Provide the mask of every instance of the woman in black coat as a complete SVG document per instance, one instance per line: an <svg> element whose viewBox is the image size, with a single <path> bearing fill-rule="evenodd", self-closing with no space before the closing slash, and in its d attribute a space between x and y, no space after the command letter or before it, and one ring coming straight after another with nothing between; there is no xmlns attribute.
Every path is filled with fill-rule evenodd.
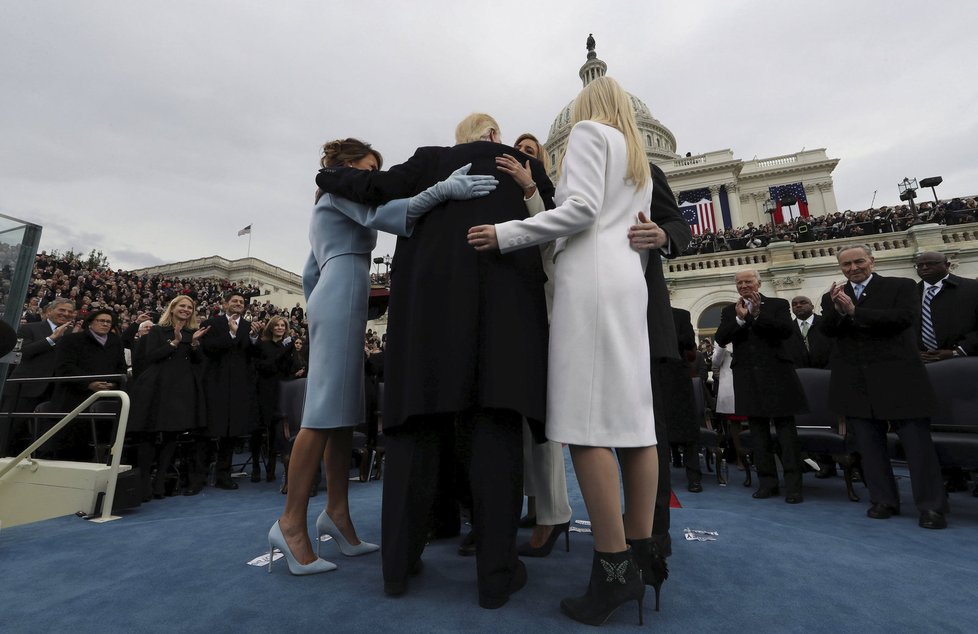
<svg viewBox="0 0 978 634"><path fill-rule="evenodd" d="M87 315L79 332L64 335L56 348L54 376L70 376L126 374L127 370L123 345L118 335L114 332L116 321L114 313L107 309L97 309ZM69 412L79 405L94 392L119 389L121 381L105 380L58 383L51 398L55 412ZM55 449L61 459L88 459L89 453L84 426L73 424L57 442Z"/></svg>
<svg viewBox="0 0 978 634"><path fill-rule="evenodd" d="M267 433L268 443L268 460L266 464L266 481L271 482L275 481L276 457L279 448L277 442L280 435L275 432L281 417L279 405L279 385L281 381L290 379L293 375L293 363L296 349L291 338L286 336L288 329L288 321L279 315L268 320L263 332L259 347L260 353L256 362L258 403L260 419L260 426L252 433L251 442L252 464L251 482L259 482L261 478L260 459L260 449L263 435Z"/></svg>
<svg viewBox="0 0 978 634"><path fill-rule="evenodd" d="M180 295L172 299L158 323L138 340L141 371L131 390L132 405L129 428L139 443L138 463L143 475L144 497L160 499L164 496L166 475L173 461L179 434L205 425L201 372L203 356L199 349L199 339L207 332L207 328L198 328L195 301L188 296ZM151 480L149 475L155 453L156 476ZM203 474L195 474L188 486L192 490L194 481L203 479Z"/></svg>

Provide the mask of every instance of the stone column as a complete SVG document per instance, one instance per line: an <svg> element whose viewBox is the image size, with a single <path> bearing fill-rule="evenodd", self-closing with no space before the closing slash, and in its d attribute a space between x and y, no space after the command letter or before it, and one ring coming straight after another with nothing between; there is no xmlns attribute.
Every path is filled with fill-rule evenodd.
<svg viewBox="0 0 978 634"><path fill-rule="evenodd" d="M731 223L733 228L741 227L746 225L742 218L740 203L739 188L739 184L731 182L725 184L727 194L728 202L730 209Z"/></svg>
<svg viewBox="0 0 978 634"><path fill-rule="evenodd" d="M718 233L724 226L722 212L719 195L720 187L719 185L711 185L709 189L712 201L714 213L714 217Z"/></svg>

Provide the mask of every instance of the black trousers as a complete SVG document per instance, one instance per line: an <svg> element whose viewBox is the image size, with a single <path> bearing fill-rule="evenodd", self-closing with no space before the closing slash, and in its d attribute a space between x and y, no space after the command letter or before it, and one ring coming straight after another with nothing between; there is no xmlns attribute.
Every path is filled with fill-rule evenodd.
<svg viewBox="0 0 978 634"><path fill-rule="evenodd" d="M770 432L770 425L773 420L781 452L781 459L784 475L786 495L801 495L802 489L801 455L800 446L793 416L768 418L764 417L748 417L752 440L754 461L758 476L760 490L777 488L779 482L775 460L773 442Z"/></svg>
<svg viewBox="0 0 978 634"><path fill-rule="evenodd" d="M444 472L441 462L447 458L446 448L455 447L456 424L471 432L471 457L468 471L472 497L472 520L475 539L478 586L480 595L493 597L508 596L512 577L517 567L516 539L522 503L523 466L522 455L522 417L512 410L475 410L454 414L442 414L413 417L400 426L387 430L382 516L382 562L385 582L399 583L404 581L424 550L434 502L439 488L439 474Z"/></svg>
<svg viewBox="0 0 978 634"><path fill-rule="evenodd" d="M899 437L907 459L914 501L919 511L934 511L945 513L949 510L939 463L930 432L928 418L895 420L890 422ZM886 504L899 509L900 499L886 446L887 421L847 417L847 425L854 435L861 457L864 480L869 490L872 503Z"/></svg>
<svg viewBox="0 0 978 634"><path fill-rule="evenodd" d="M657 441L657 451L659 463L656 500L653 510L653 521L652 536L668 536L671 522L670 504L671 500L671 493L670 444L668 440L668 432L664 417L655 416L655 430Z"/></svg>

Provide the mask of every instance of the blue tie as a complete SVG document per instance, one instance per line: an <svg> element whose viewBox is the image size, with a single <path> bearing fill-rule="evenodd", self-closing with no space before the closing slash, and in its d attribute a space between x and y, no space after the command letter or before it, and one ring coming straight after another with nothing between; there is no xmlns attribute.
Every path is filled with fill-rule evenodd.
<svg viewBox="0 0 978 634"><path fill-rule="evenodd" d="M927 350L934 350L938 349L938 344L932 318L931 307L932 300L939 290L938 286L932 286L925 291L922 306L921 339L924 346Z"/></svg>
<svg viewBox="0 0 978 634"><path fill-rule="evenodd" d="M859 300L862 294L864 288L864 284L858 283L853 285L853 289L856 300Z"/></svg>

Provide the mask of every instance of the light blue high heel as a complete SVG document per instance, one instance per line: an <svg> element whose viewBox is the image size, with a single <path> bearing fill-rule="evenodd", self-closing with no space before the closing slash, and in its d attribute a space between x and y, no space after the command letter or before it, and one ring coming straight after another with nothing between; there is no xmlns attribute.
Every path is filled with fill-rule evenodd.
<svg viewBox="0 0 978 634"><path fill-rule="evenodd" d="M309 575L332 571L338 567L334 564L320 558L308 564L299 564L289 548L282 532L278 521L277 520L270 530L268 535L269 549L269 574L271 572L274 550L276 548L282 552L286 559L290 573L294 575Z"/></svg>
<svg viewBox="0 0 978 634"><path fill-rule="evenodd" d="M317 533L317 556L322 542L321 539L322 535L327 534L331 536L339 548L341 553L346 556L355 556L367 554L379 550L379 546L375 544L369 543L361 540L360 544L354 546L347 541L328 515L324 510L318 518L316 523Z"/></svg>

